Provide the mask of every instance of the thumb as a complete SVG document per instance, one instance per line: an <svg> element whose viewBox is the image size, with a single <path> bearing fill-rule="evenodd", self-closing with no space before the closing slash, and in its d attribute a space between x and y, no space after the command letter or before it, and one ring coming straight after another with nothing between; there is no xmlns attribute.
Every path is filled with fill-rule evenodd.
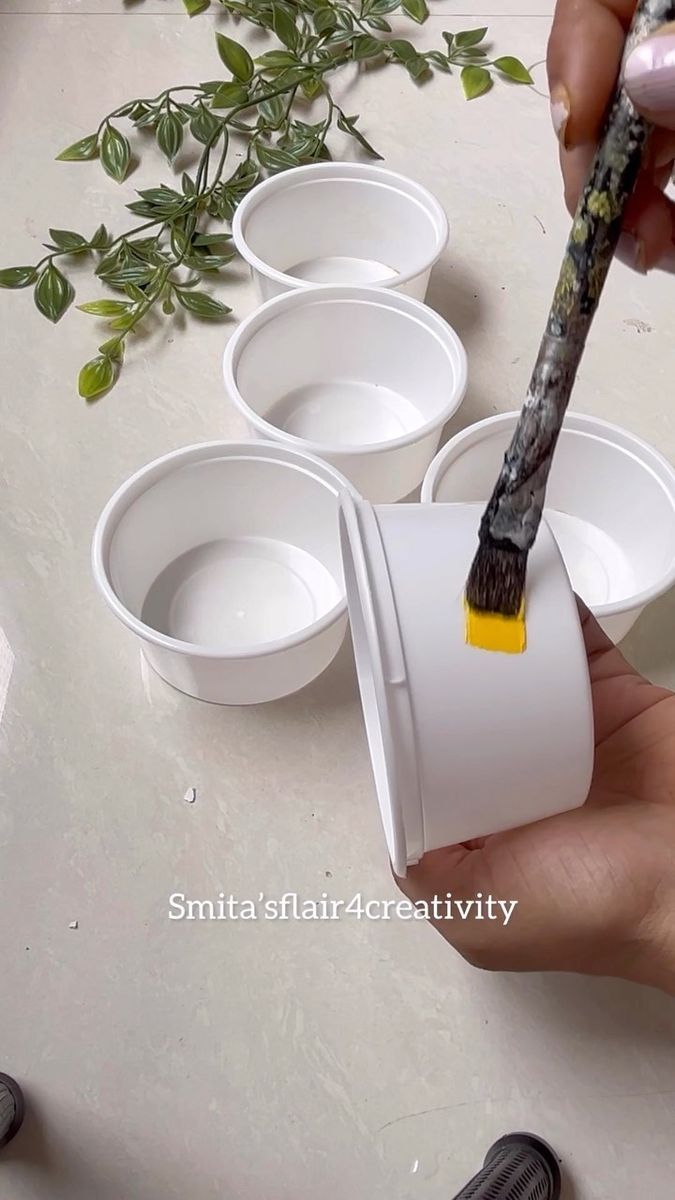
<svg viewBox="0 0 675 1200"><path fill-rule="evenodd" d="M624 70L625 87L633 102L640 112L658 126L675 131L675 21L664 26L655 34L644 39L632 52L627 59Z"/></svg>

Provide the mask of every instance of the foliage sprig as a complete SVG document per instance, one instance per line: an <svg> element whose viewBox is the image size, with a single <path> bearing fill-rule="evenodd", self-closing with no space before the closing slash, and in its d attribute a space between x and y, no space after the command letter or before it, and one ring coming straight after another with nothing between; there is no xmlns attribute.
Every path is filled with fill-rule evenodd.
<svg viewBox="0 0 675 1200"><path fill-rule="evenodd" d="M75 289L58 264L77 256L93 256L94 274L119 297L86 301L78 309L107 322L109 335L79 373L79 395L92 402L109 390L118 379L128 338L153 309L169 317L179 309L198 318L221 321L232 309L202 289L234 259L228 228L236 206L261 177L309 162L331 159L328 138L334 127L351 137L368 156L381 158L362 132L358 115L347 114L332 94L330 80L346 64L398 65L419 85L435 72L458 73L467 100L485 94L498 76L524 85L533 82L525 66L513 55L489 59L485 27L443 34L443 48L421 51L409 40L394 35L390 18L404 16L421 25L429 14L424 0L216 0L234 20L260 27L274 38L273 46L254 60L244 45L223 33L215 33L217 51L228 77L167 88L156 96L128 101L103 118L97 130L64 149L56 158L69 163L97 159L109 177L121 184L132 166L131 144L116 122L127 120L136 129L150 129L167 162L173 165L188 137L202 147L194 174L184 172L179 182L143 189L126 208L143 221L114 237L101 225L91 237L69 230L51 229L46 254L34 265L0 270L0 288L32 288L36 307L50 320L57 323L74 301ZM182 0L189 17L207 11L212 0ZM240 162L234 163L233 139L245 148Z"/></svg>

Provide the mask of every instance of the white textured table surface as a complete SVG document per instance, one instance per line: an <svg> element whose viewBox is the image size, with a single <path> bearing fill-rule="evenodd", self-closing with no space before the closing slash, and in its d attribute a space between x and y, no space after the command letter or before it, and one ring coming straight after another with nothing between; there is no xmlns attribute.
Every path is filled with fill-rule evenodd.
<svg viewBox="0 0 675 1200"><path fill-rule="evenodd" d="M577 1200L619 1200L672 1192L672 1132L675 1113L675 1005L661 995L611 982L568 977L492 977L468 968L429 927L408 922L168 922L169 893L318 897L394 896L378 823L349 645L323 679L295 698L260 709L231 710L199 705L140 672L138 651L93 593L88 562L92 524L112 489L143 462L184 443L243 433L239 419L225 408L219 375L224 328L163 329L135 346L118 389L88 411L73 390L77 371L95 343L92 320L73 311L56 330L37 314L28 295L0 294L1 343L0 712L12 653L15 659L0 729L0 1068L25 1080L32 1108L27 1131L0 1159L2 1200L261 1200L348 1200L445 1200L473 1173L494 1136L530 1126L554 1142L573 1174ZM472 372L469 396L455 425L520 404L567 230L545 97L506 86L467 106L456 81L442 78L419 92L395 69L351 83L350 103L392 166L417 177L437 193L452 219L452 240L429 297L465 338ZM157 157L118 190L95 165L57 165L53 155L126 98L217 74L210 16L188 23L177 0L147 0L124 13L117 0L3 0L0 4L0 263L32 262L48 226L120 228L122 198L169 173ZM626 424L675 459L675 411L672 400L675 280L662 275L639 280L617 266L592 335L574 407ZM441 3L420 38L437 42L442 29L488 22L496 46L533 64L544 57L551 0ZM648 610L625 645L629 656L654 678L675 685L674 596ZM238 312L252 303L242 284Z"/></svg>

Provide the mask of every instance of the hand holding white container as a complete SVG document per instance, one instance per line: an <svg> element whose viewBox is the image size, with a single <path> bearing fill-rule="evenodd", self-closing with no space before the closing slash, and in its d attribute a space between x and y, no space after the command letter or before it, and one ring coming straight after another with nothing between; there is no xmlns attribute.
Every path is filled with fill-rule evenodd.
<svg viewBox="0 0 675 1200"><path fill-rule="evenodd" d="M432 269L448 242L448 221L440 204L424 187L402 176L373 164L332 162L311 164L279 173L256 185L238 206L232 224L235 247L249 265L262 301L286 291L321 284L368 285L401 291L423 301Z"/></svg>
<svg viewBox="0 0 675 1200"><path fill-rule="evenodd" d="M584 803L593 769L593 719L587 659L576 603L557 545L544 521L529 559L527 592L527 652L517 655L483 651L465 644L463 590L476 547L481 506L462 504L372 506L345 496L341 514L346 587L355 655L374 777L387 844L395 873L401 876L428 851L539 820Z"/></svg>
<svg viewBox="0 0 675 1200"><path fill-rule="evenodd" d="M566 416L556 449L547 488L545 516L560 547L574 590L582 597L608 635L617 643L627 634L646 605L675 584L675 468L652 447L625 429L597 418L571 412ZM422 489L422 500L443 502L488 501L519 414L511 411L473 424L448 441L429 468Z"/></svg>
<svg viewBox="0 0 675 1200"><path fill-rule="evenodd" d="M223 368L226 393L245 418L253 435L318 455L346 476L363 496L377 502L393 502L411 493L419 484L437 448L444 425L460 405L467 387L467 356L457 333L435 312L409 297L373 288L321 287L288 293L266 303L239 326L226 346Z"/></svg>
<svg viewBox="0 0 675 1200"><path fill-rule="evenodd" d="M324 463L292 450L260 443L215 442L185 447L148 464L123 484L104 508L94 534L92 558L95 581L112 612L139 638L143 654L155 671L175 688L199 699L225 704L252 704L284 697L309 683L329 665L343 641L347 620L338 524L339 497L350 485Z"/></svg>

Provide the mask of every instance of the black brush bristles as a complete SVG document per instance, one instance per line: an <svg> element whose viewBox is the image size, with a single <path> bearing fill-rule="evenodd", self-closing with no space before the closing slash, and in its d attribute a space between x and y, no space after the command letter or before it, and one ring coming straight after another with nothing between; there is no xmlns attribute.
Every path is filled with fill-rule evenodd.
<svg viewBox="0 0 675 1200"><path fill-rule="evenodd" d="M508 542L497 541L489 535L481 540L470 570L466 587L466 601L469 608L477 612L500 615L506 617L517 617L523 609L527 561L527 551L519 549Z"/></svg>

